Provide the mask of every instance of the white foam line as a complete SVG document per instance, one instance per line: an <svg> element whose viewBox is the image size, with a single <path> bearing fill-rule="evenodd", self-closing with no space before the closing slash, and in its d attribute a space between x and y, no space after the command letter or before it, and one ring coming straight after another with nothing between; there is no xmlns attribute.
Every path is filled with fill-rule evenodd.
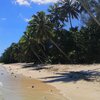
<svg viewBox="0 0 100 100"><path fill-rule="evenodd" d="M3 87L3 83L1 81L0 83L0 87Z"/></svg>

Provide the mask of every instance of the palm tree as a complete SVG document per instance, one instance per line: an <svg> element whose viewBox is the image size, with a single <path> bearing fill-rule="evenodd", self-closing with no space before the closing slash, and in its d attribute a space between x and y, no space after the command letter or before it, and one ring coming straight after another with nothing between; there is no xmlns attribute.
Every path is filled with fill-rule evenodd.
<svg viewBox="0 0 100 100"><path fill-rule="evenodd" d="M72 21L71 20L75 18L76 19L78 19L80 11L80 7L79 3L74 0L65 0L58 2L59 6L58 10L59 9L61 13L61 17L64 17L66 19L64 21L68 22L67 21L69 20L71 28L73 28L72 23Z"/></svg>
<svg viewBox="0 0 100 100"><path fill-rule="evenodd" d="M21 62L21 49L19 44L17 43L13 43L12 46L12 52L14 56L14 59L17 61Z"/></svg>
<svg viewBox="0 0 100 100"><path fill-rule="evenodd" d="M63 15L61 18L60 14L60 10L57 8L59 8L59 4L58 3L54 3L56 4L50 6L48 10L48 12L51 14L49 14L51 22L55 24L55 28L56 30L60 30L64 25L63 21L64 21Z"/></svg>
<svg viewBox="0 0 100 100"><path fill-rule="evenodd" d="M46 40L50 40L53 45L66 57L68 56L59 48L59 47L52 39L53 35L54 31L53 33L54 29L53 30L54 26L53 23L51 23L49 16L50 15L46 15L45 12L41 11L42 12L38 12L37 15L33 15L33 19L32 17L33 20L31 20L31 24L33 25L36 38L38 41L39 42L41 42L42 40L42 42Z"/></svg>
<svg viewBox="0 0 100 100"><path fill-rule="evenodd" d="M87 12L90 16L92 19L93 17L93 19L100 27L100 23L97 19L92 13L89 6L88 0L76 0L80 2L83 7ZM99 1L100 0L96 0L94 1L100 3ZM100 4L99 5L99 10L100 8Z"/></svg>
<svg viewBox="0 0 100 100"><path fill-rule="evenodd" d="M26 54L27 54L31 51L36 57L40 62L40 63L44 63L42 61L34 49L35 43L34 38L32 36L31 32L27 32L30 30L27 29L26 33L25 31L23 36L20 40L19 42L23 47L25 55ZM31 56L33 55L28 54Z"/></svg>

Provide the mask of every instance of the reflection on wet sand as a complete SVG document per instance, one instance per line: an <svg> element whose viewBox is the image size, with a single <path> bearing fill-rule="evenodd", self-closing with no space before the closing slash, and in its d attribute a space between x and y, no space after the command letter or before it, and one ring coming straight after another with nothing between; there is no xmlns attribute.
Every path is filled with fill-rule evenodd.
<svg viewBox="0 0 100 100"><path fill-rule="evenodd" d="M7 72L4 68L0 68L0 77L1 85L2 85L4 86L0 86L0 100L66 100L55 88L40 81L33 79L27 78L23 76L18 75L14 75L14 73L12 74Z"/></svg>
<svg viewBox="0 0 100 100"><path fill-rule="evenodd" d="M36 100L61 100L62 98L58 91L53 87L41 82L37 80L27 79L22 79L21 82L21 86L24 93L25 94L28 96L24 98L26 99L24 100L27 100L33 98Z"/></svg>

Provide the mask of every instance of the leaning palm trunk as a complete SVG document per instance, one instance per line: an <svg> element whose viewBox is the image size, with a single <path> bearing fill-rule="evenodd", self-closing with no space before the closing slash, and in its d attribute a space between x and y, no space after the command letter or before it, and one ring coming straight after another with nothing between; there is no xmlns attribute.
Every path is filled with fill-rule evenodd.
<svg viewBox="0 0 100 100"><path fill-rule="evenodd" d="M87 4L88 4L87 0L83 1L85 0L78 0L81 4L83 7L87 12L93 19L100 27L100 23L91 12L88 7Z"/></svg>
<svg viewBox="0 0 100 100"><path fill-rule="evenodd" d="M41 51L44 57L47 58L47 57L44 51L44 47L42 43L41 44L41 45L43 49Z"/></svg>
<svg viewBox="0 0 100 100"><path fill-rule="evenodd" d="M42 61L36 52L32 49L32 51L37 58L42 64L43 62Z"/></svg>
<svg viewBox="0 0 100 100"><path fill-rule="evenodd" d="M71 20L71 15L69 13L69 18L71 29L73 28Z"/></svg>
<svg viewBox="0 0 100 100"><path fill-rule="evenodd" d="M51 39L50 40L55 47L67 58L68 58L66 54L65 55L64 51L61 50L55 42Z"/></svg>

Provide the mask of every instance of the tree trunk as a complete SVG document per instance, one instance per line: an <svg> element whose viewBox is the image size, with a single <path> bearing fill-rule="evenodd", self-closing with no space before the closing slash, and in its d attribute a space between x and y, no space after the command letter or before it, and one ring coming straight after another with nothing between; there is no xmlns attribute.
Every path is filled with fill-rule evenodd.
<svg viewBox="0 0 100 100"><path fill-rule="evenodd" d="M61 50L55 42L51 39L50 40L55 47L67 58L68 58L66 54L65 55L64 51Z"/></svg>
<svg viewBox="0 0 100 100"><path fill-rule="evenodd" d="M91 12L87 6L85 6L89 3L85 0L86 1L78 0L81 4L83 7L87 12L93 19L100 27L100 23Z"/></svg>
<svg viewBox="0 0 100 100"><path fill-rule="evenodd" d="M39 57L37 53L32 49L32 51L37 58L41 63L43 63L41 59Z"/></svg>
<svg viewBox="0 0 100 100"><path fill-rule="evenodd" d="M43 54L45 58L47 58L46 53L43 51L46 51L43 44L41 42L42 49L43 47L42 54Z"/></svg>
<svg viewBox="0 0 100 100"><path fill-rule="evenodd" d="M69 13L69 18L71 29L73 28L71 20L71 15Z"/></svg>

